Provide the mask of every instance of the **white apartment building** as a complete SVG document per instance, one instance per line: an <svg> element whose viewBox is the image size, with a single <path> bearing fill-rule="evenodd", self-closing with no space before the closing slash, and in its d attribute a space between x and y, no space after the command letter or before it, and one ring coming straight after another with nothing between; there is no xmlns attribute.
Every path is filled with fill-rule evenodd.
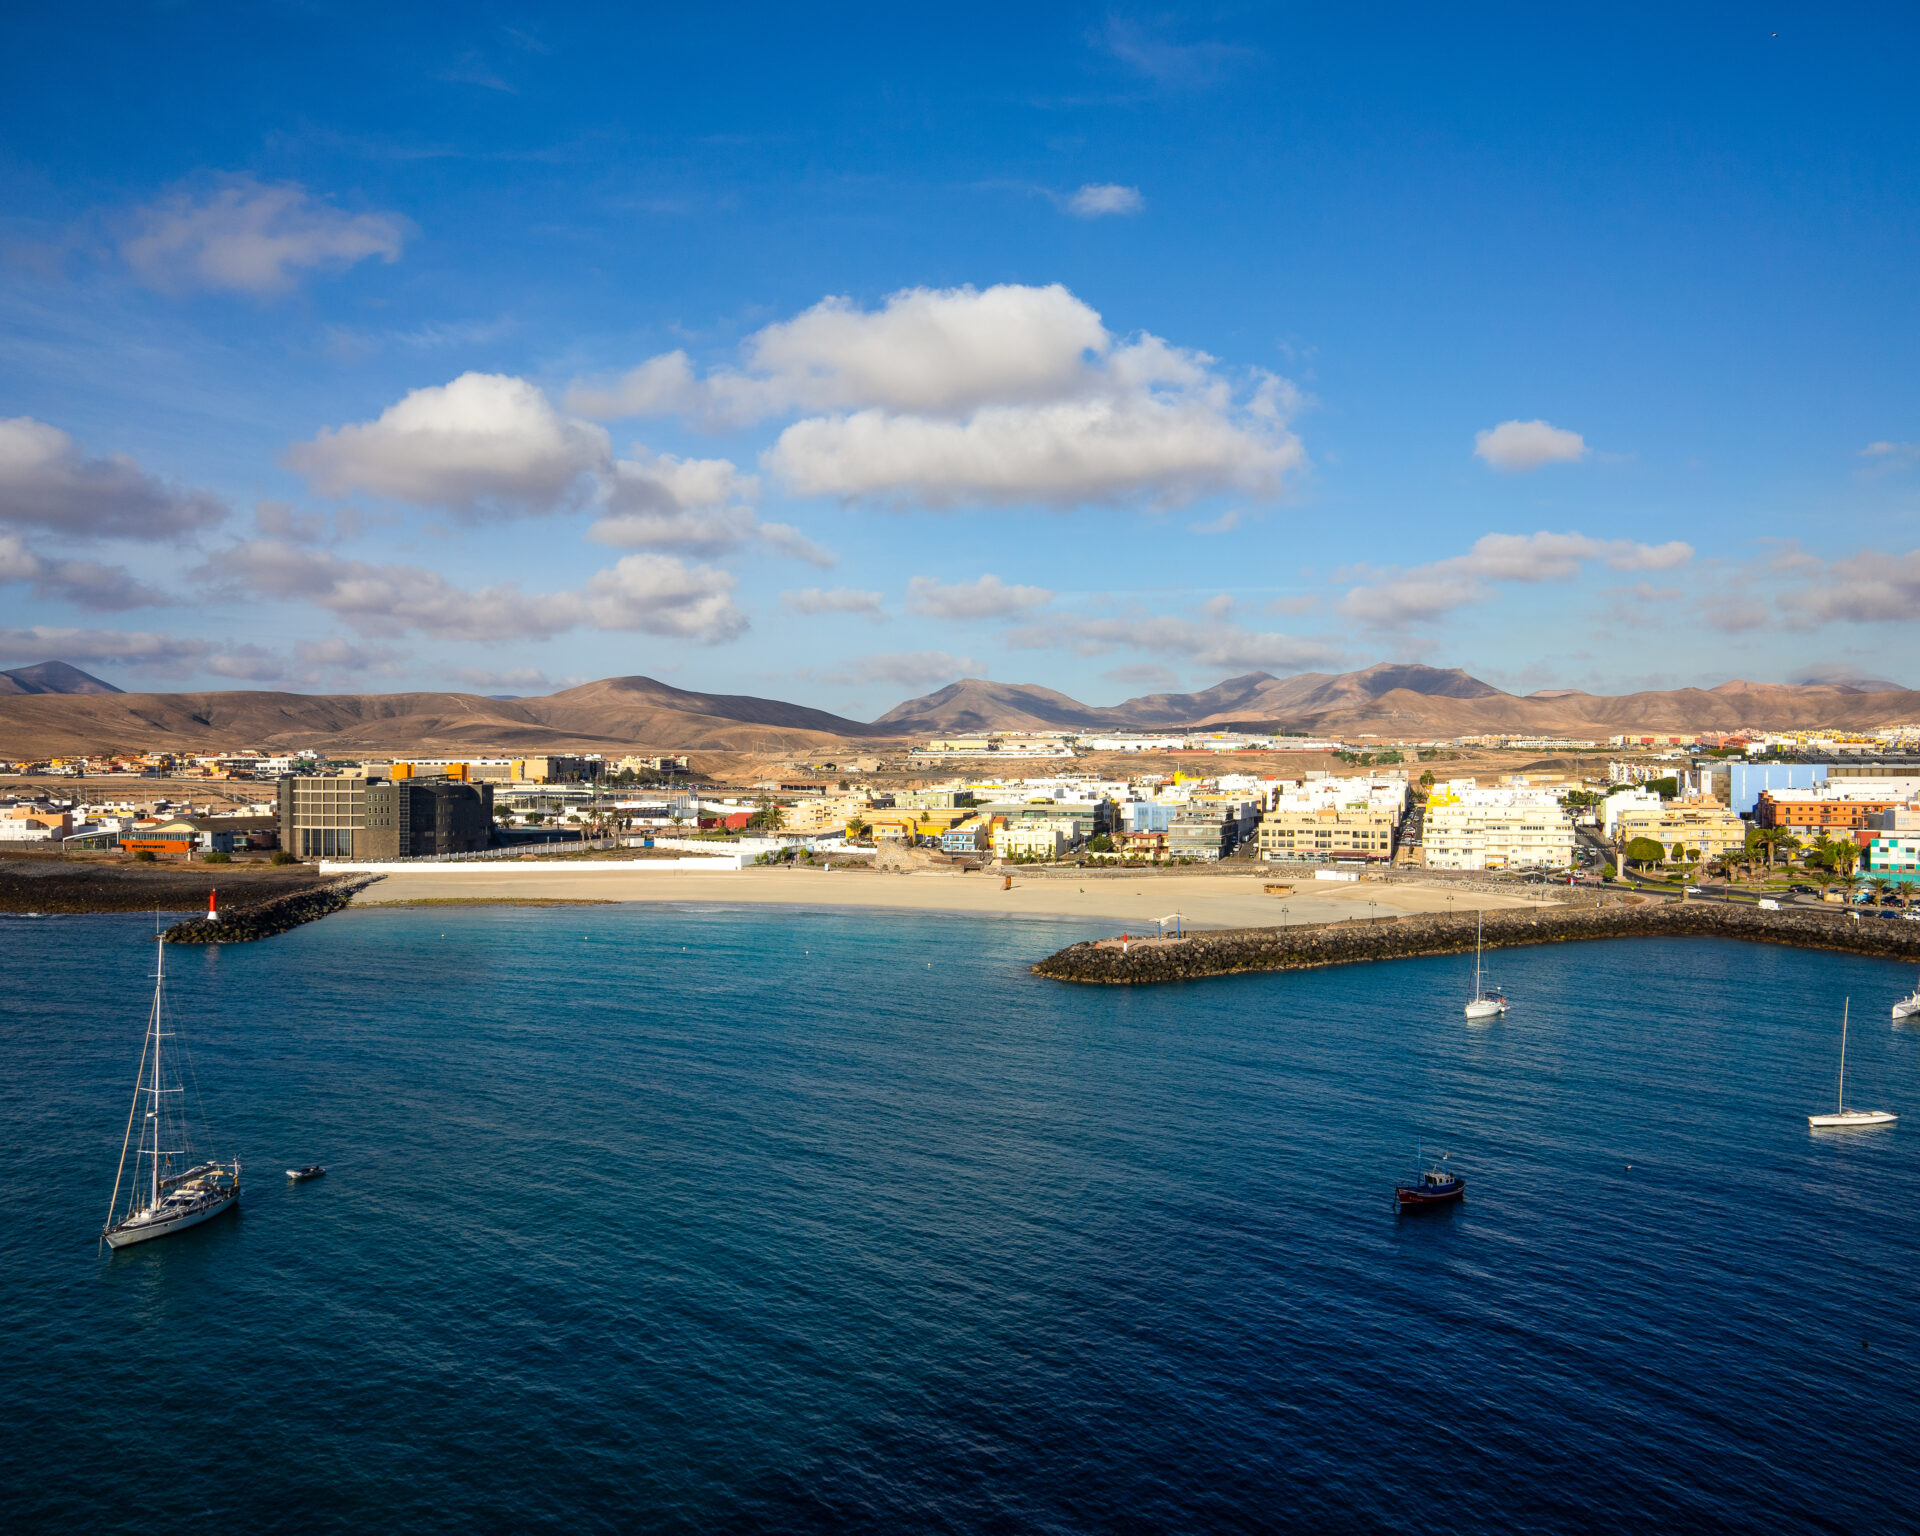
<svg viewBox="0 0 1920 1536"><path fill-rule="evenodd" d="M1035 818L1024 818L994 827L991 844L995 855L1001 858L1037 856L1050 859L1062 856L1073 846L1076 834L1073 824Z"/></svg>
<svg viewBox="0 0 1920 1536"><path fill-rule="evenodd" d="M1610 793L1602 803L1601 816L1603 835L1611 841L1617 837L1618 824L1623 815L1630 813L1642 815L1659 813L1664 804L1657 792L1641 788L1633 788Z"/></svg>
<svg viewBox="0 0 1920 1536"><path fill-rule="evenodd" d="M1575 854L1573 825L1551 792L1516 789L1447 788L1430 795L1424 821L1425 864L1430 868L1462 871L1567 868Z"/></svg>
<svg viewBox="0 0 1920 1536"><path fill-rule="evenodd" d="M1323 810L1367 812L1377 816L1390 816L1397 820L1406 808L1411 790L1403 775L1312 777L1297 785L1288 785L1279 789L1270 808L1275 811L1312 812Z"/></svg>

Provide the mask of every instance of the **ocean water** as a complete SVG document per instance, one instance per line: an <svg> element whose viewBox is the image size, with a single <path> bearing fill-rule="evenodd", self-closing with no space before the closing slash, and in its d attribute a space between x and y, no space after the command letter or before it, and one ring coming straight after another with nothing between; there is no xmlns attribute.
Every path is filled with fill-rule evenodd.
<svg viewBox="0 0 1920 1536"><path fill-rule="evenodd" d="M1023 969L1082 930L1067 924L757 910L608 908L349 912L260 945L171 953L171 992L222 1152L246 1162L243 1208L190 1233L103 1258L97 1250L144 1020L150 923L111 917L0 924L0 1136L12 1197L0 1236L0 1412L8 1453L0 1522L8 1532L870 1531L1914 1531L1920 1524L1913 1440L1920 1401L1920 1031L1892 1028L1887 1007L1914 979L1883 961L1709 941L1619 941L1494 955L1515 1011L1490 1027L1461 1019L1470 961L1446 959L1145 989L1072 989ZM1852 995L1848 1100L1906 1111L1892 1130L1814 1137L1802 1117L1832 1104L1841 997ZM1464 1205L1400 1218L1389 1194L1422 1137L1468 1177ZM329 1176L290 1188L281 1170L317 1160Z"/></svg>

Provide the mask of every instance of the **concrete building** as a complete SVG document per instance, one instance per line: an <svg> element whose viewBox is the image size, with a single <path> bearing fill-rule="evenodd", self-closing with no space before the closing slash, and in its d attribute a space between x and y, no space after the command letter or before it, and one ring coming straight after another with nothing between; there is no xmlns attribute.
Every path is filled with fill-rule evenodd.
<svg viewBox="0 0 1920 1536"><path fill-rule="evenodd" d="M236 834L229 830L218 830L205 818L181 817L139 824L121 835L120 846L126 851L186 855L196 852L231 852L236 843Z"/></svg>
<svg viewBox="0 0 1920 1536"><path fill-rule="evenodd" d="M366 797L370 781L363 776L328 777L289 775L278 780L279 837L281 847L301 858L355 858L358 853L356 837L365 827Z"/></svg>
<svg viewBox="0 0 1920 1536"><path fill-rule="evenodd" d="M71 812L40 806L27 805L0 808L0 841L41 842L57 842L72 833L73 829Z"/></svg>
<svg viewBox="0 0 1920 1536"><path fill-rule="evenodd" d="M540 784L591 781L601 777L604 769L604 760L596 756L571 756L550 755L513 760L511 777L517 781Z"/></svg>
<svg viewBox="0 0 1920 1536"><path fill-rule="evenodd" d="M1233 851L1238 821L1223 812L1213 810L1183 809L1173 817L1165 836L1166 852L1171 859L1192 859L1210 862L1217 861Z"/></svg>
<svg viewBox="0 0 1920 1536"><path fill-rule="evenodd" d="M986 820L976 816L949 829L940 836L942 852L959 855L978 854L987 851L990 845L990 826Z"/></svg>
<svg viewBox="0 0 1920 1536"><path fill-rule="evenodd" d="M1075 846L1073 824L1035 818L1022 818L995 826L992 835L993 852L1000 858L1038 857L1048 859L1062 857Z"/></svg>
<svg viewBox="0 0 1920 1536"><path fill-rule="evenodd" d="M1830 779L1813 788L1761 791L1753 812L1754 825L1767 829L1785 829L1801 836L1865 831L1884 811L1920 797L1920 777Z"/></svg>
<svg viewBox="0 0 1920 1536"><path fill-rule="evenodd" d="M1870 878L1891 880L1907 886L1920 882L1920 806L1901 805L1882 811L1866 837L1862 873Z"/></svg>
<svg viewBox="0 0 1920 1536"><path fill-rule="evenodd" d="M1749 828L1745 821L1718 801L1706 796L1669 802L1654 807L1634 806L1623 809L1614 822L1615 841L1629 841L1638 837L1650 838L1670 849L1677 843L1688 849L1697 849L1705 858L1712 859L1743 852Z"/></svg>
<svg viewBox="0 0 1920 1536"><path fill-rule="evenodd" d="M1425 864L1430 868L1462 871L1567 868L1573 861L1574 834L1571 822L1553 795L1525 790L1451 788L1430 794L1424 821Z"/></svg>
<svg viewBox="0 0 1920 1536"><path fill-rule="evenodd" d="M1738 814L1754 813L1760 793L1791 789L1811 788L1826 781L1829 766L1821 764L1797 764L1735 761L1729 764L1729 805Z"/></svg>
<svg viewBox="0 0 1920 1536"><path fill-rule="evenodd" d="M390 859L478 851L490 845L492 833L492 784L471 784L448 780L405 779L368 784L364 801L363 824L355 834L356 857L368 859Z"/></svg>
<svg viewBox="0 0 1920 1536"><path fill-rule="evenodd" d="M1309 810L1292 809L1269 811L1259 824L1256 843L1262 860L1311 859L1362 859L1385 862L1391 861L1399 815L1367 809L1328 808Z"/></svg>
<svg viewBox="0 0 1920 1536"><path fill-rule="evenodd" d="M1617 840L1619 820L1626 814L1659 814L1665 803L1657 792L1638 787L1614 791L1602 802L1600 819L1603 835L1609 840Z"/></svg>

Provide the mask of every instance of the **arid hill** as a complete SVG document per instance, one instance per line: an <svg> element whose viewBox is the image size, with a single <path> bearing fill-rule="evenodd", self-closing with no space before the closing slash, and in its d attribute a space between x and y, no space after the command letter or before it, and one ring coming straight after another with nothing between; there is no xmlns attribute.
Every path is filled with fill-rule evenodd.
<svg viewBox="0 0 1920 1536"><path fill-rule="evenodd" d="M457 693L319 695L249 690L187 694L19 693L0 697L0 756L41 757L65 752L230 747L325 748L366 754L653 750L777 754L1002 729L1112 730L1239 726L1327 735L1437 737L1498 732L1589 738L1625 731L1695 732L1741 728L1869 727L1920 720L1920 692L1838 686L1746 683L1609 697L1559 689L1517 697L1461 672L1414 665L1379 665L1348 674L1244 675L1197 693L1148 695L1110 707L1089 706L1045 687L967 679L898 706L870 724L778 700L687 691L644 677L609 678L542 698L500 699Z"/></svg>
<svg viewBox="0 0 1920 1536"><path fill-rule="evenodd" d="M215 747L332 748L348 752L442 755L485 750L522 753L650 747L660 750L795 751L868 735L871 726L780 701L693 693L639 677L603 680L542 698L503 700L458 693L316 695L246 690L185 694L41 695L0 697L0 756L30 757L79 751L209 750Z"/></svg>
<svg viewBox="0 0 1920 1536"><path fill-rule="evenodd" d="M34 665L0 672L0 696L52 694L118 694L121 690L67 663L54 660Z"/></svg>

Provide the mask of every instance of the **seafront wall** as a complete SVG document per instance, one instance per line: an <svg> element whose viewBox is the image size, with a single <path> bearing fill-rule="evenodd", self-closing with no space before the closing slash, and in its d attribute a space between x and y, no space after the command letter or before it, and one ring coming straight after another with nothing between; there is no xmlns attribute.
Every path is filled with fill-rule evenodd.
<svg viewBox="0 0 1920 1536"><path fill-rule="evenodd" d="M164 931L165 942L179 944L206 944L251 942L270 937L325 916L346 906L356 893L374 882L370 878L341 880L306 891L275 898L222 912L216 923L202 917L180 921Z"/></svg>
<svg viewBox="0 0 1920 1536"><path fill-rule="evenodd" d="M1090 940L1064 949L1031 967L1035 974L1061 980L1103 984L1136 984L1177 981L1248 972L1296 969L1472 951L1476 924L1471 915L1424 914L1378 920L1208 931L1177 939ZM1484 942L1488 949L1597 939L1666 936L1718 937L1844 951L1920 961L1920 923L1791 909L1769 912L1747 905L1628 898L1617 904L1490 911L1484 914Z"/></svg>
<svg viewBox="0 0 1920 1536"><path fill-rule="evenodd" d="M481 875L492 878L519 873L565 873L726 871L744 869L752 856L744 853L727 853L713 856L625 860L573 858L536 858L521 860L462 861L427 859L379 861L322 860L319 866L321 874L386 874Z"/></svg>

